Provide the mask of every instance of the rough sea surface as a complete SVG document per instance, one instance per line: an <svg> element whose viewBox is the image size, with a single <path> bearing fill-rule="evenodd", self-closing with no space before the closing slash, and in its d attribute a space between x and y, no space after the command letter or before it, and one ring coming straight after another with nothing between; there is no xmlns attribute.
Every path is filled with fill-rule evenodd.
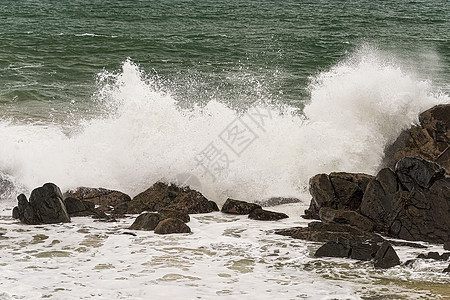
<svg viewBox="0 0 450 300"><path fill-rule="evenodd" d="M271 234L270 229L307 224L300 216L310 197L307 191L308 179L317 173L337 171L376 173L386 145L394 141L400 132L418 121L418 114L436 104L449 103L450 45L450 2L444 0L422 1L171 1L22 1L3 0L0 4L0 232L1 275L0 299L72 298L147 299L152 296L193 298L197 297L258 298L365 299L380 298L431 299L450 297L450 278L440 273L446 266L444 262L425 262L381 272L364 263L349 260L317 259L311 257L318 245ZM19 192L27 193L46 182L55 182L63 191L80 186L113 188L135 196L159 180L191 185L220 205L229 197L256 202L272 197L299 197L300 203L274 208L288 211L290 220L265 223L219 214L192 216L193 235L161 236L139 231L137 237L121 234L133 222L131 217L116 223L97 223L88 218L74 218L72 224L44 226L22 226L9 215ZM397 248L402 262L416 256L416 249ZM442 249L429 244L429 251Z"/></svg>

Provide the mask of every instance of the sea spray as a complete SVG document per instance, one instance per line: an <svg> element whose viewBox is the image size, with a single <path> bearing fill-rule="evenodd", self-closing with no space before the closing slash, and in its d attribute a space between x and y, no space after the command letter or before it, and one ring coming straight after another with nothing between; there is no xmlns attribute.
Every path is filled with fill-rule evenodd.
<svg viewBox="0 0 450 300"><path fill-rule="evenodd" d="M159 180L174 181L182 174L190 174L196 178L204 195L220 203L230 197L253 201L273 196L299 197L304 199L309 178L317 173L339 171L375 173L385 146L394 140L402 130L417 121L418 113L436 104L450 101L447 95L433 93L431 82L416 80L393 63L389 63L370 53L359 53L311 79L310 100L301 114L295 108L255 105L239 113L214 99L203 106L195 106L190 109L181 109L170 93L159 91L157 83L130 60L124 61L121 71L114 73L106 71L99 76L101 85L95 96L102 109L97 118L82 121L68 131L60 124L17 124L6 121L0 121L0 135L2 139L0 150L0 170L29 190L52 180L64 190L80 186L103 187L121 190L133 196ZM254 134L252 143L237 155L221 135L234 122L246 123ZM229 157L229 164L218 172L199 163L198 157L210 144ZM249 118L252 111L264 112L269 116L260 127Z"/></svg>

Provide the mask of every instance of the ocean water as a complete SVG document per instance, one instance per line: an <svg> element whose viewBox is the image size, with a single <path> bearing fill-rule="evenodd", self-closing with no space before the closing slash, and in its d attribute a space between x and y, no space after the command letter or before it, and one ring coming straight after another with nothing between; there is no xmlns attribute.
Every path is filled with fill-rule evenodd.
<svg viewBox="0 0 450 300"><path fill-rule="evenodd" d="M260 289L270 278L264 275L265 266L255 261L242 263L258 267L226 275L218 269L211 271L231 280L228 284L212 279L194 287L187 283L179 289L194 294L239 297L242 290L233 290L228 285L258 273L252 286L260 297L274 297L291 275L298 281L314 275L319 286L333 286L329 292L318 293L309 285L302 293L282 294L284 298L359 298L391 287L386 281L413 281L405 290L418 288L404 297L450 297L450 291L441 286L449 280L435 274L443 265L421 266L413 273L400 267L384 276L369 270L365 284L343 274L348 268L339 264L335 277L309 266L318 262L306 254L315 244L301 242L301 254L296 253L286 238L266 236L269 227L292 225L300 221L301 208L309 202L308 179L316 173L338 171L376 173L386 145L394 141L400 132L418 121L418 114L436 104L449 103L450 45L450 5L448 1L229 1L70 1L4 1L0 3L0 181L1 230L16 226L9 238L40 252L27 244L28 233L8 217L18 192L28 192L46 182L55 182L63 191L80 186L102 187L120 190L134 196L159 180L191 185L219 204L229 197L258 202L270 197L297 197L301 202L288 209L293 220L260 227L248 221L229 219L217 231L210 231L208 218L199 217L194 223L194 232L207 240L208 251L215 247L212 236L226 236L237 227L250 227L236 236L252 237L252 252L256 258L264 256L263 250L282 239L288 253L273 267L271 275L285 277L268 291ZM41 261L50 264L60 260L65 266L61 272L70 273L68 264L80 255L67 244L82 228L74 226L62 239L69 255L43 257L22 253L26 268L34 268L36 276L48 274L35 266ZM114 289L107 291L116 282L110 272L124 265L98 269L87 260L82 266L106 274L109 281L95 293L86 292L85 297L144 297L156 288L141 288L142 295L129 289L123 296ZM0 287L6 298L47 296L42 286L33 279L23 292L14 292L16 279L21 280L27 273L12 274ZM113 228L76 219L80 224L101 235L100 231L120 232L130 219ZM245 246L224 256L217 263L234 264L237 256L244 255ZM73 292L58 291L58 280L48 283L57 291L47 294L53 297L65 297ZM190 282L188 268L185 274L165 281L171 287L180 280ZM149 266L164 278L166 264ZM221 253L237 241L225 239L220 244ZM8 241L0 247L2 251L15 252L15 248ZM88 245L85 252L94 256L102 252ZM174 238L164 238L169 243L184 244ZM139 286L149 277L143 276L134 283ZM79 285L86 285L91 275L86 275ZM185 247L199 250L193 243L186 242ZM207 266L211 261L204 258L198 264ZM260 246L255 238L261 236L266 238ZM415 254L400 248L407 258ZM54 228L51 234L61 234L62 229ZM117 250L118 257L129 254ZM102 250L117 249L111 245ZM146 251L139 247L131 251Z"/></svg>

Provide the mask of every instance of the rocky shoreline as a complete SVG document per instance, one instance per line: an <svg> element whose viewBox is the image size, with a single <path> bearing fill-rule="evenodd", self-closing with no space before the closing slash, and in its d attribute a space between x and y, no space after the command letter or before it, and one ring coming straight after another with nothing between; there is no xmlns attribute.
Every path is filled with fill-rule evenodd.
<svg viewBox="0 0 450 300"><path fill-rule="evenodd" d="M310 181L311 205L305 212L304 218L315 219L306 227L277 230L273 233L299 239L324 243L313 254L317 257L340 257L373 262L374 268L390 268L401 263L392 245L396 243L385 237L407 240L403 245L413 247L421 247L413 241L420 241L443 245L444 250L450 250L450 156L449 151L450 105L439 105L419 115L420 124L404 131L395 142L386 149L386 155L382 163L383 168L374 176L367 174L338 172L315 175ZM157 182L145 191L132 198L122 192L98 188L83 187L64 193L54 183L47 183L33 190L28 200L24 194L18 195L18 206L13 209L12 216L27 225L48 224L70 222L70 217L91 216L99 220L112 222L129 214L140 214L128 229L153 231L158 234L189 233L189 214L209 213L220 210L217 204L207 199L199 192L186 187ZM286 214L265 210L258 204L228 198L220 211L228 214L247 215L252 220L273 221L288 218ZM416 259L431 259L448 260L450 253L430 253L421 255ZM443 271L450 272L450 266ZM412 262L402 262L406 265Z"/></svg>

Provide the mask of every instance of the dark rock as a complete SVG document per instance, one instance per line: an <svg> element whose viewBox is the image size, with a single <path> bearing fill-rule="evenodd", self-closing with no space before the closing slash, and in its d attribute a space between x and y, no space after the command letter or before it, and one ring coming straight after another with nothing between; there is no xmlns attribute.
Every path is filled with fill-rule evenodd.
<svg viewBox="0 0 450 300"><path fill-rule="evenodd" d="M388 242L383 242L383 243L377 252L375 256L374 266L377 268L380 268L385 269L390 268L400 264L400 261L398 256L395 251L392 247Z"/></svg>
<svg viewBox="0 0 450 300"><path fill-rule="evenodd" d="M396 193L399 189L398 183L396 175L392 170L388 168L384 168L379 171L375 179L380 183L381 187L383 190L384 194L392 194Z"/></svg>
<svg viewBox="0 0 450 300"><path fill-rule="evenodd" d="M327 224L315 221L308 224L308 227L299 227L277 230L274 233L286 236L290 236L293 238L317 242L322 242L335 241L338 239L343 239L348 240L352 243L361 242L359 243L364 243L368 242L375 243L384 241L384 239L375 233L366 232L351 226L343 224L331 223Z"/></svg>
<svg viewBox="0 0 450 300"><path fill-rule="evenodd" d="M131 198L127 195L119 191L105 189L103 188L96 188L80 187L72 191L68 191L64 194L65 198L73 198L94 203L96 205L108 207L114 207L122 203L126 202L131 201Z"/></svg>
<svg viewBox="0 0 450 300"><path fill-rule="evenodd" d="M12 213L12 217L15 219L19 219L20 217L19 210L17 206L15 208L14 206Z"/></svg>
<svg viewBox="0 0 450 300"><path fill-rule="evenodd" d="M341 257L346 258L350 256L351 250L351 246L349 241L344 239L341 239L336 242L330 241L321 246L315 253L314 256L317 257Z"/></svg>
<svg viewBox="0 0 450 300"><path fill-rule="evenodd" d="M350 258L359 260L363 260L367 261L372 260L375 256L380 247L377 244L373 243L354 243L351 248L351 251Z"/></svg>
<svg viewBox="0 0 450 300"><path fill-rule="evenodd" d="M135 233L130 232L124 232L122 233L126 235L137 236Z"/></svg>
<svg viewBox="0 0 450 300"><path fill-rule="evenodd" d="M182 220L174 218L171 218L160 221L159 223L156 227L154 231L157 234L164 234L183 233L189 233L192 231L191 230Z"/></svg>
<svg viewBox="0 0 450 300"><path fill-rule="evenodd" d="M445 242L443 246L444 250L450 250L450 241L446 241L448 242Z"/></svg>
<svg viewBox="0 0 450 300"><path fill-rule="evenodd" d="M374 177L369 175L360 173L348 173L341 172L337 173L330 173L330 175L323 174L319 174L311 178L309 184L310 188L309 188L312 198L309 210L304 211L307 218L314 218L322 207L327 207L335 209L352 210L357 210L361 203L364 192L368 184Z"/></svg>
<svg viewBox="0 0 450 300"><path fill-rule="evenodd" d="M33 208L32 207L24 194L20 194L17 198L18 200L18 204L17 209L16 211L19 216L20 221L23 223L30 225L34 225L39 224L41 223Z"/></svg>
<svg viewBox="0 0 450 300"><path fill-rule="evenodd" d="M407 267L413 267L416 262L416 259L412 259L408 260L402 264L402 266Z"/></svg>
<svg viewBox="0 0 450 300"><path fill-rule="evenodd" d="M30 196L29 202L35 213L35 214L40 222L46 224L65 222L70 222L70 218L67 212L63 201L63 197L59 187L52 183L47 183L40 187L33 190Z"/></svg>
<svg viewBox="0 0 450 300"><path fill-rule="evenodd" d="M170 210L161 210L158 212L162 217L163 219L172 218L176 218L181 220L186 223L190 221L190 218L188 214L184 212L180 211Z"/></svg>
<svg viewBox="0 0 450 300"><path fill-rule="evenodd" d="M319 209L316 205L316 202L312 199L310 203L310 204L309 208L304 211L304 215L301 216L306 219L311 219L320 220L319 213Z"/></svg>
<svg viewBox="0 0 450 300"><path fill-rule="evenodd" d="M64 203L66 207L67 213L68 213L70 217L83 216L93 215L94 214L95 204L91 202L79 200L79 199L69 197L69 198L64 199Z"/></svg>
<svg viewBox="0 0 450 300"><path fill-rule="evenodd" d="M286 214L277 212L270 211L258 208L257 208L250 213L248 217L251 219L265 221L274 221L287 218L289 217Z"/></svg>
<svg viewBox="0 0 450 300"><path fill-rule="evenodd" d="M429 252L427 256L429 259L440 260L441 257L440 256L438 252Z"/></svg>
<svg viewBox="0 0 450 300"><path fill-rule="evenodd" d="M260 205L243 201L231 199L229 199L231 198L227 199L223 206L221 210L224 213L243 215L250 214L253 210L257 209L261 209Z"/></svg>
<svg viewBox="0 0 450 300"><path fill-rule="evenodd" d="M218 211L217 205L212 201L207 200L201 193L191 189L188 187L180 187L173 185L169 185L159 182L156 183L150 188L134 197L128 204L127 213L139 213L143 211L150 211L173 210L185 212L190 214L201 213L208 213L214 211Z"/></svg>
<svg viewBox="0 0 450 300"><path fill-rule="evenodd" d="M442 167L435 163L424 159L419 157L405 157L398 161L395 168L395 172L400 182L408 191L412 191L417 185L423 188L429 188L435 181L444 177L445 171Z"/></svg>
<svg viewBox="0 0 450 300"><path fill-rule="evenodd" d="M374 223L366 217L354 211L341 210L337 210L330 208L324 207L320 209L319 214L321 220L326 223L334 222L354 226L364 231L372 231L374 227Z"/></svg>
<svg viewBox="0 0 450 300"><path fill-rule="evenodd" d="M381 165L394 169L395 164L404 157L409 156L418 156L425 159L433 161L437 163L447 170L447 174L450 174L450 155L449 138L450 122L449 118L450 114L450 104L446 104L436 106L420 114L419 118L420 122L420 126L412 126L410 129L403 131L394 143L385 149L385 156Z"/></svg>
<svg viewBox="0 0 450 300"><path fill-rule="evenodd" d="M316 205L314 205L318 210L322 207L333 207L336 198L333 186L330 179L328 175L324 174L319 174L312 177L309 181L309 190L312 197L312 201Z"/></svg>
<svg viewBox="0 0 450 300"><path fill-rule="evenodd" d="M129 228L131 230L146 230L151 231L149 230L154 230L160 221L164 219L162 215L158 213L144 213L140 215L139 215L134 222Z"/></svg>
<svg viewBox="0 0 450 300"><path fill-rule="evenodd" d="M447 261L450 256L450 252L443 253L441 256L438 252L429 252L429 253L425 255L426 254L419 254L417 258L424 259L429 259Z"/></svg>

